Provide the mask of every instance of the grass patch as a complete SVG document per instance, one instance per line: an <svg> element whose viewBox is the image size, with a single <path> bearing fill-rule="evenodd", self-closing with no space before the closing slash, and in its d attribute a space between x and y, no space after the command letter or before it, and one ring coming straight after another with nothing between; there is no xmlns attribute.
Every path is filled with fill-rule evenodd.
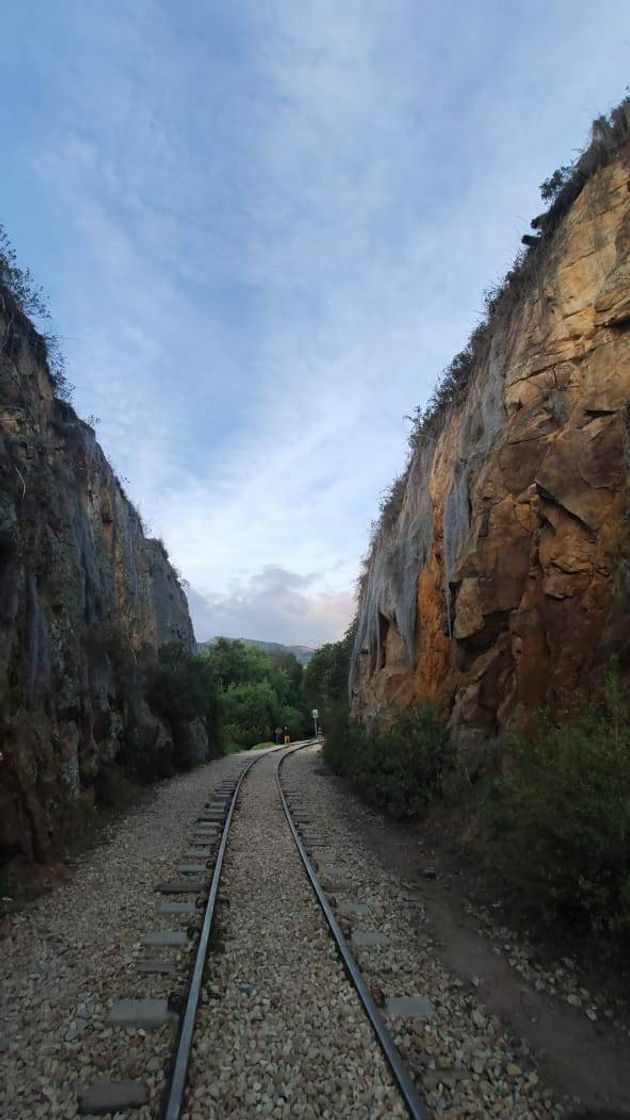
<svg viewBox="0 0 630 1120"><path fill-rule="evenodd" d="M268 741L266 742L261 742L256 744L249 749L253 751L259 750L268 749L276 746L277 744Z"/></svg>

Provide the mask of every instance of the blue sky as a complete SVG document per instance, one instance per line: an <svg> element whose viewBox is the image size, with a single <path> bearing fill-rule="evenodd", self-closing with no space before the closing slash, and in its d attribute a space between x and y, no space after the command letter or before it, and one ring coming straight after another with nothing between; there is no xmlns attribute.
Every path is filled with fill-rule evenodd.
<svg viewBox="0 0 630 1120"><path fill-rule="evenodd" d="M187 0L11 0L4 6L0 69L3 152L0 217L19 254L46 289L67 359L78 412L99 417L98 438L154 534L161 536L191 588L190 601L199 639L218 633L311 644L339 637L352 615L353 586L380 495L404 464L407 414L427 399L436 377L478 321L484 291L508 269L530 218L541 210L537 184L584 145L591 119L620 100L630 79L630 7L625 0L521 2L389 0Z"/></svg>

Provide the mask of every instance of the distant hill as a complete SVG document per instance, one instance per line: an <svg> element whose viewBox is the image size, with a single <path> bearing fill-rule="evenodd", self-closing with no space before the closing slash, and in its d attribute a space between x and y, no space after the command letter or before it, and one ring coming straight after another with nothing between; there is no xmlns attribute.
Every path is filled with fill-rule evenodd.
<svg viewBox="0 0 630 1120"><path fill-rule="evenodd" d="M245 645L256 646L270 652L287 652L292 653L301 664L307 665L315 652L315 649L304 645L285 645L278 643L246 638L240 639ZM205 642L197 643L198 649L202 649L212 645L217 641L219 636L216 636Z"/></svg>

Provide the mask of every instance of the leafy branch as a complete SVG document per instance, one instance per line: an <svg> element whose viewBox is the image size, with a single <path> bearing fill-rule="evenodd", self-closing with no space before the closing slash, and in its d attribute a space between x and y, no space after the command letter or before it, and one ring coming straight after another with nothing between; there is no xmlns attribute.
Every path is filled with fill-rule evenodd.
<svg viewBox="0 0 630 1120"><path fill-rule="evenodd" d="M51 317L46 296L41 286L37 284L30 270L19 266L16 252L2 224L0 224L0 296L7 319L2 349L12 354L15 341L16 311L29 321L34 317L40 321L49 322ZM49 376L56 396L66 400L70 398L73 387L67 380L65 358L58 337L53 333L46 331L40 333L28 322L37 337L43 358L47 365Z"/></svg>

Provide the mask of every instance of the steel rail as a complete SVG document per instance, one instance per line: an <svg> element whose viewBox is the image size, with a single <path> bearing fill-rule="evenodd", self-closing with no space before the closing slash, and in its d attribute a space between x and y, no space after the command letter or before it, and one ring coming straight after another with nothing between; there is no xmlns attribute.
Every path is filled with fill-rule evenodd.
<svg viewBox="0 0 630 1120"><path fill-rule="evenodd" d="M180 1028L175 1059L173 1066L166 1100L161 1114L164 1120L179 1120L182 1108L195 1024L208 949L229 833L235 808L243 781L255 764L268 755L284 748L279 746L260 753L247 764L241 773L233 793L225 820L220 844L213 870L203 923L189 986L185 1009Z"/></svg>
<svg viewBox="0 0 630 1120"><path fill-rule="evenodd" d="M278 762L276 769L276 781L281 801L289 827L315 894L329 926L344 966L358 994L378 1042L389 1065L395 1081L413 1120L431 1120L431 1115L419 1094L403 1062L390 1033L372 997L339 925L294 823L280 780L280 770L287 758L311 743L306 743L289 750Z"/></svg>

